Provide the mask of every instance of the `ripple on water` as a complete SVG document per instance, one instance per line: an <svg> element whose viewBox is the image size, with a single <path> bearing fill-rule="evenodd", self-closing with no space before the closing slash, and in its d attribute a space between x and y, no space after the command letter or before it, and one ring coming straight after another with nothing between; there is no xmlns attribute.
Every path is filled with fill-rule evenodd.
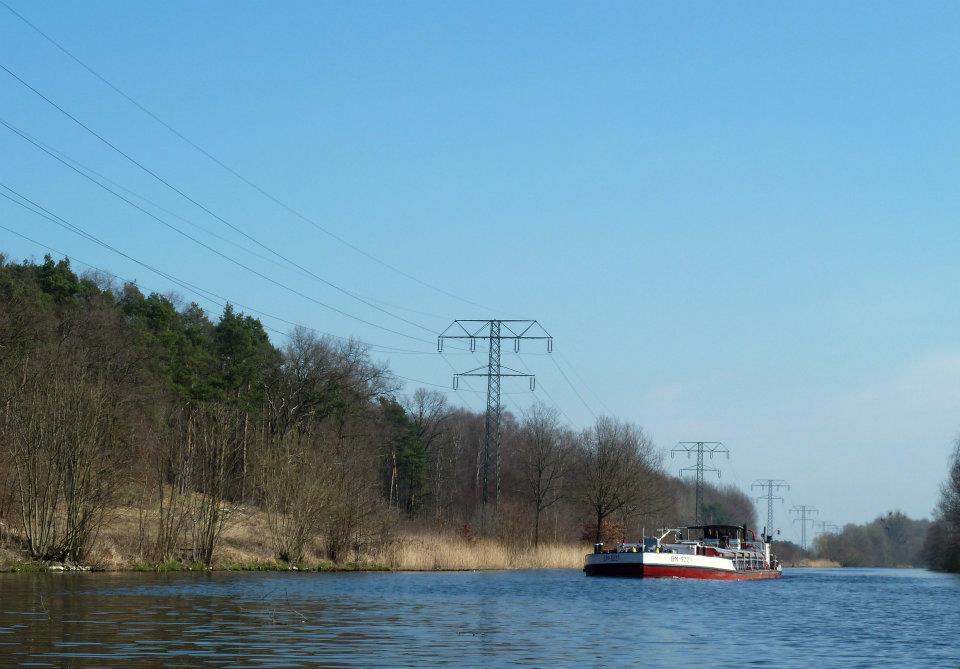
<svg viewBox="0 0 960 669"><path fill-rule="evenodd" d="M135 663L170 666L485 667L567 667L602 663L606 666L849 667L960 666L960 652L953 642L960 619L960 578L914 570L790 570L781 581L749 583L694 582L670 580L590 579L575 571L361 574L155 574L0 575L0 652L22 666L128 666Z"/></svg>

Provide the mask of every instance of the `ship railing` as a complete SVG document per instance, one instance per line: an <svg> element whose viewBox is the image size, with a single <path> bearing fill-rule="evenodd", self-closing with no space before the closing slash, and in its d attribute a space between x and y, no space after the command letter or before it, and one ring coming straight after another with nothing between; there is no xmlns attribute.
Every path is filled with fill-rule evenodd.
<svg viewBox="0 0 960 669"><path fill-rule="evenodd" d="M734 564L736 570L762 570L772 568L765 562L765 557L761 554L755 553L751 551L739 551L732 557Z"/></svg>
<svg viewBox="0 0 960 669"><path fill-rule="evenodd" d="M765 556L761 553L751 550L718 549L719 556L731 560L736 570L761 570L770 568L765 561Z"/></svg>

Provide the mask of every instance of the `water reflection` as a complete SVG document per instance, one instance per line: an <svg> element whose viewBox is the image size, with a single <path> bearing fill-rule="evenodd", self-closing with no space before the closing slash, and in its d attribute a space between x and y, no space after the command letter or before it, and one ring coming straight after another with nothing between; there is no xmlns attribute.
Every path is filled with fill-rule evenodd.
<svg viewBox="0 0 960 669"><path fill-rule="evenodd" d="M327 667L482 666L566 667L602 663L607 666L671 666L708 663L720 667L767 666L957 666L958 653L952 642L960 616L960 584L956 578L917 571L863 570L808 570L792 572L780 582L724 583L587 578L578 572L540 572L364 574L70 574L0 575L0 658L22 666L323 666Z"/></svg>

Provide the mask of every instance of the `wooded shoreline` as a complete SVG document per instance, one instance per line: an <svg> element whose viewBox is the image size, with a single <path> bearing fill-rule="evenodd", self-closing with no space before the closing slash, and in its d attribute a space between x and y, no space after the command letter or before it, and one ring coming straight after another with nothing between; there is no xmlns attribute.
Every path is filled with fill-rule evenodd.
<svg viewBox="0 0 960 669"><path fill-rule="evenodd" d="M0 566L39 570L44 565L83 564L105 569L288 569L290 564L321 569L458 569L579 568L592 543L639 536L643 528L683 526L691 521L695 486L667 470L663 450L639 424L604 415L582 429L566 424L555 409L537 403L515 415L505 409L497 453L486 453L483 414L450 404L441 392L420 388L404 395L400 381L371 345L296 327L281 347L272 342L260 321L225 305L218 321L174 295L143 294L137 286L97 274L76 275L68 260L14 263L0 254ZM925 564L944 570L960 570L960 450L956 451L935 521L914 521L896 512L816 538L813 554L785 541L775 551L784 565L802 565L818 558L846 566ZM739 487L705 485L701 515L707 522L758 527L753 500Z"/></svg>
<svg viewBox="0 0 960 669"><path fill-rule="evenodd" d="M675 527L690 520L695 487L666 469L663 449L636 423L604 415L582 429L565 423L555 408L536 403L514 414L505 408L494 446L486 433L484 414L451 404L444 393L425 388L407 390L374 345L295 326L274 343L262 322L225 304L218 319L175 295L144 294L134 282L119 284L108 274L75 274L68 259L12 262L0 258L0 547L25 552L34 561L107 565L201 563L209 568L228 561L273 560L280 564L356 562L422 568L451 564L465 568L551 563L576 566L582 558L540 556L541 546L570 546L638 534L643 527ZM706 486L701 512L711 522L757 525L753 500L735 486ZM413 533L450 537L484 549L482 558L464 558L477 550L407 551L396 539ZM242 516L253 524L258 549L244 552L231 536ZM438 355L430 340L417 354Z"/></svg>

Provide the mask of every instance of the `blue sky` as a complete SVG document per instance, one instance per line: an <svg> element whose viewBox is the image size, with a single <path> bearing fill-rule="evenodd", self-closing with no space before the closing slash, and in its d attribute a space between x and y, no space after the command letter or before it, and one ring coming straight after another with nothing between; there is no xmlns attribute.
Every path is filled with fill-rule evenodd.
<svg viewBox="0 0 960 669"><path fill-rule="evenodd" d="M233 300L319 329L413 351L388 356L396 373L448 386L452 370L477 366L471 355L436 356L431 342L451 319L512 315L539 319L556 338L556 361L581 388L583 405L548 358L531 346L524 360L539 376L536 396L517 380L506 405L516 411L548 391L576 426L590 423L592 413L611 412L640 423L667 449L679 440L723 440L732 451L722 479L746 486L758 476L790 480L789 503L817 505L825 520L863 522L890 508L927 516L936 500L951 442L960 431L958 163L960 7L954 4L805 3L801 6L547 3L57 3L6 1L109 80L195 142L337 235L428 283L489 307L485 311L408 280L346 247L263 198L136 109L0 7L0 62L222 218L316 273L421 326L406 324L290 269L276 266L162 213L161 217L299 292L407 337L346 318L225 262L105 193L0 127L0 181L146 262ZM262 255L264 251L159 184L0 71L0 118L189 221ZM78 258L165 292L172 284L3 200L1 223ZM0 229L0 247L15 257L40 256L44 250ZM465 388L450 400L480 408L483 400Z"/></svg>

